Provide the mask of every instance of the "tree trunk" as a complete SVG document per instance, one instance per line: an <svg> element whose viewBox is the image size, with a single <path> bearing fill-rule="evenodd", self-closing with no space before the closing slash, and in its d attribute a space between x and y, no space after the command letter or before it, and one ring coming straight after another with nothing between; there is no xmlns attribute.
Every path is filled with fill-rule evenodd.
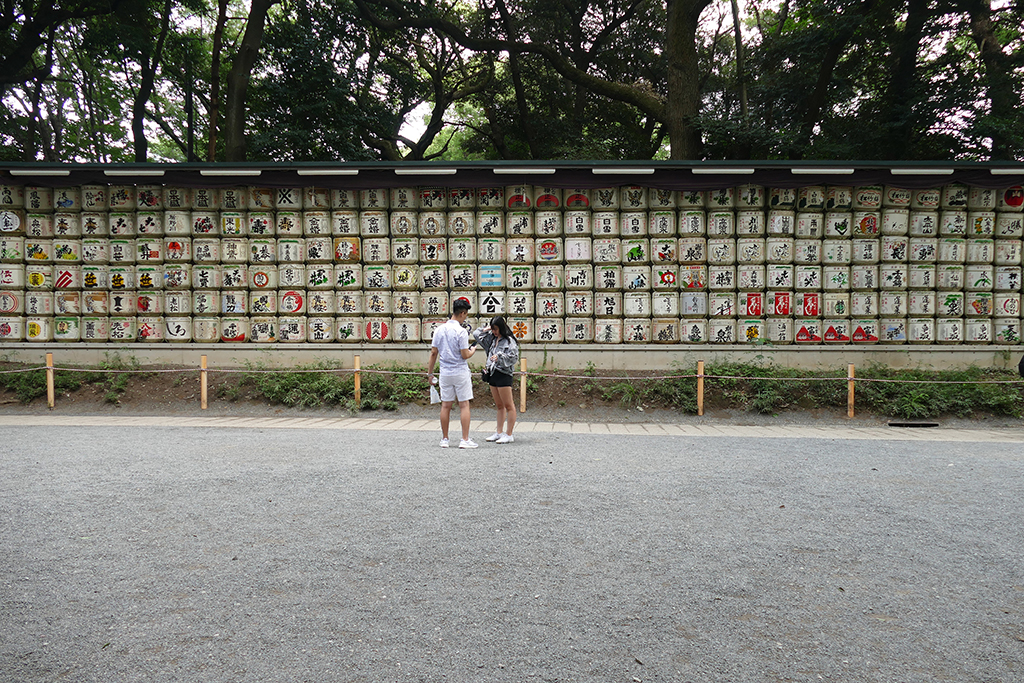
<svg viewBox="0 0 1024 683"><path fill-rule="evenodd" d="M968 0L966 4L970 17L972 35L979 50L979 56L984 66L982 78L990 104L989 121L985 128L992 141L990 159L995 160L1013 160L1015 148L1012 132L1015 109L1021 105L1021 96L1014 83L1013 72L1009 58L996 36L996 27L993 19L990 0Z"/></svg>
<svg viewBox="0 0 1024 683"><path fill-rule="evenodd" d="M907 18L894 46L889 71L890 75L883 101L884 132L883 144L887 158L904 159L916 129L913 108L917 98L912 95L917 75L917 59L924 26L930 12L928 0L910 0L907 7Z"/></svg>
<svg viewBox="0 0 1024 683"><path fill-rule="evenodd" d="M225 142L225 157L227 161L245 161L247 156L247 143L245 134L247 90L251 79L251 72L258 58L269 8L278 0L253 0L251 6L245 31L238 51L233 62L227 78L227 91L224 134Z"/></svg>
<svg viewBox="0 0 1024 683"><path fill-rule="evenodd" d="M136 163L143 163L147 161L148 155L148 141L145 134L146 107L155 87L156 74L161 62L163 48L169 29L172 0L166 0L163 10L160 32L151 56L142 62L140 86L133 103L132 125L134 144L134 159Z"/></svg>
<svg viewBox="0 0 1024 683"><path fill-rule="evenodd" d="M668 94L664 115L664 119L670 143L670 159L675 160L698 159L701 147L700 133L696 118L700 107L699 69L696 41L699 16L711 0L668 0L665 48L668 70L667 84Z"/></svg>
<svg viewBox="0 0 1024 683"><path fill-rule="evenodd" d="M218 16L213 38L211 62L211 86L209 120L208 131L209 129L207 161L214 161L216 151L218 123L220 104L220 83L221 57L223 46L223 33L227 18L228 0L218 0Z"/></svg>

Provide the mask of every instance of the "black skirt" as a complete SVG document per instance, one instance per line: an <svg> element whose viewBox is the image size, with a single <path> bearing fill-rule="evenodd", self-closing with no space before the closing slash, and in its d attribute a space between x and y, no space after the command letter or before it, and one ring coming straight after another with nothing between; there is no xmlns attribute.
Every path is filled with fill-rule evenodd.
<svg viewBox="0 0 1024 683"><path fill-rule="evenodd" d="M504 373L493 369L487 377L487 381L490 386L497 387L511 387L513 384L513 375Z"/></svg>

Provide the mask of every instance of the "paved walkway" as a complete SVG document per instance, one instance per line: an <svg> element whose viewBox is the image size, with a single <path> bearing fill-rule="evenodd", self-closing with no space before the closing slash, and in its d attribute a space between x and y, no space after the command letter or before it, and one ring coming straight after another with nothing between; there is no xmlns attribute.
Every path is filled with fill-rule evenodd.
<svg viewBox="0 0 1024 683"><path fill-rule="evenodd" d="M954 442L1024 443L1024 428L972 429L870 427L844 427L697 425L658 423L631 424L533 421L520 420L516 425L515 434L555 432L577 434L655 436L782 438ZM0 415L0 426L103 426L292 429L383 430L390 431L438 431L437 419L337 418L251 417L113 416L67 416L51 415ZM471 433L491 432L493 420L473 420Z"/></svg>

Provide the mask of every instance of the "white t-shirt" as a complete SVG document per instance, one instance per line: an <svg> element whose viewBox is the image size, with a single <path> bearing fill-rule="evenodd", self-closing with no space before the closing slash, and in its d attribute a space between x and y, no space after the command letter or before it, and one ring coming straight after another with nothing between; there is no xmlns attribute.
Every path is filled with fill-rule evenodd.
<svg viewBox="0 0 1024 683"><path fill-rule="evenodd" d="M432 341L432 346L439 350L440 375L455 375L470 374L468 363L461 355L461 349L469 349L468 338L468 333L455 319L450 319L436 329Z"/></svg>

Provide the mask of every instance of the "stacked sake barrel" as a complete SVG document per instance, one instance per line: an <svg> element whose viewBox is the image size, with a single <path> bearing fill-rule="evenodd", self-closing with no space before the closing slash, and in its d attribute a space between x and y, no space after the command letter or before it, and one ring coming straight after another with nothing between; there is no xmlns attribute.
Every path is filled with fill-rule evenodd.
<svg viewBox="0 0 1024 683"><path fill-rule="evenodd" d="M503 313L521 341L544 343L598 343L951 344L1020 343L1022 189L991 190L952 184L928 190L835 186L768 188L752 185L705 191L671 191L635 186L583 190L522 186L467 189L428 187L364 190L312 188L189 188L154 185L97 185L63 188L0 186L0 339L9 341L182 342L417 342L429 340L457 298L469 301L475 323Z"/></svg>

